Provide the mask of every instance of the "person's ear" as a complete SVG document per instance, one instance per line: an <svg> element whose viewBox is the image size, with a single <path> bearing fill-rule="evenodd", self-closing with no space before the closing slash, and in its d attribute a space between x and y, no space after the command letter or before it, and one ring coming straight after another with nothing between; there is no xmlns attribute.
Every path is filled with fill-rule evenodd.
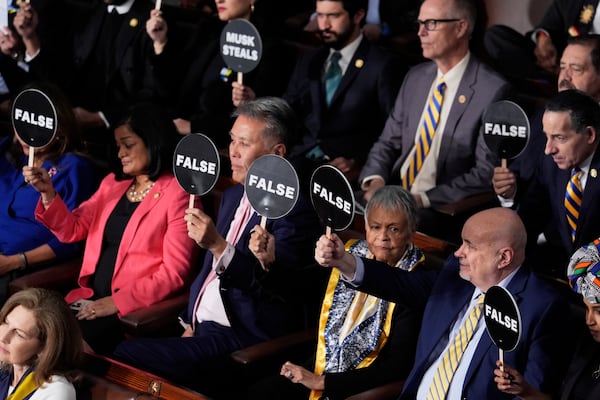
<svg viewBox="0 0 600 400"><path fill-rule="evenodd" d="M514 256L514 250L509 247L505 247L499 250L500 259L498 265L499 269L505 268L506 267L512 263Z"/></svg>
<svg viewBox="0 0 600 400"><path fill-rule="evenodd" d="M279 156L284 157L286 153L286 148L285 144L281 143L279 143L272 147L272 153Z"/></svg>
<svg viewBox="0 0 600 400"><path fill-rule="evenodd" d="M587 142L588 144L592 144L596 142L597 138L597 133L594 127L590 126L587 126L584 134L587 135Z"/></svg>

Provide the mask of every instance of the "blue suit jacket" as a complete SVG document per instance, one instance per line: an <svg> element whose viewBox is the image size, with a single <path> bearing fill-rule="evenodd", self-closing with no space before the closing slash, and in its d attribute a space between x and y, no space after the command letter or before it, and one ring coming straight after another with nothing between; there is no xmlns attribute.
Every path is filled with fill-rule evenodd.
<svg viewBox="0 0 600 400"><path fill-rule="evenodd" d="M326 105L324 85L322 81L323 69L329 55L329 47L324 46L309 52L298 61L286 93L285 98L303 121L305 129L304 135L292 151L292 156L301 155L318 144L330 158L343 157L355 160L362 165L366 158L368 150L377 139L393 106L394 100L405 72L393 58L363 37L335 93L330 106Z"/></svg>
<svg viewBox="0 0 600 400"><path fill-rule="evenodd" d="M271 266L268 272L264 271L257 260L248 248L251 228L260 223L260 217L254 212L235 248L235 255L224 273L220 275L220 291L231 326L244 345L267 340L302 328L302 321L303 304L295 303L291 298L294 282L294 275L311 262L314 252L314 244L321 228L315 213L306 201L300 197L293 210L284 218L267 220L267 230L275 236L276 261ZM225 237L244 191L243 185L236 185L224 191L216 224L218 232ZM209 252L205 256L202 268L191 288L187 316L190 322L196 299L204 281L212 268L213 254Z"/></svg>
<svg viewBox="0 0 600 400"><path fill-rule="evenodd" d="M454 202L473 194L489 191L493 170L493 160L480 132L481 118L488 105L506 96L509 90L509 84L472 54L460 83L445 126L440 152L437 163L436 187L427 192L431 205L436 206ZM360 174L359 181L371 175L381 175L387 183L399 183L402 164L414 146L417 129L433 81L436 77L437 69L435 63L429 62L414 66L406 75L392 111L379 138L370 150L367 161Z"/></svg>
<svg viewBox="0 0 600 400"><path fill-rule="evenodd" d="M575 241L571 242L570 233L565 214L564 199L567 183L570 178L570 171L558 169L551 156L544 156L538 166L533 180L521 202L518 211L526 227L528 234L528 243L534 245L540 233L544 231L549 241L561 247L564 252L562 261L566 267L570 255L578 248L600 237L600 208L597 201L600 197L600 178L596 175L600 168L600 154L597 150L591 162L590 169L583 195ZM591 170L596 170L596 174L592 173Z"/></svg>
<svg viewBox="0 0 600 400"><path fill-rule="evenodd" d="M414 366L405 384L401 399L414 399L423 375L439 355L435 350L439 343L447 343L449 332L459 313L471 299L474 289L471 283L460 278L457 259L451 255L442 272L418 270L408 273L382 265L372 266L375 261L365 260L365 275L360 289L378 296L412 307L421 308L426 302ZM507 288L513 295L521 312L522 322L521 340L514 352L505 352L505 362L522 372L529 383L547 393L554 393L560 383L566 366L568 347L565 319L569 314L565 298L559 290L530 273L526 268L521 268L515 275ZM467 372L461 398L477 400L508 399L513 397L498 390L493 379L499 350L492 342L488 335L484 334L481 338Z"/></svg>

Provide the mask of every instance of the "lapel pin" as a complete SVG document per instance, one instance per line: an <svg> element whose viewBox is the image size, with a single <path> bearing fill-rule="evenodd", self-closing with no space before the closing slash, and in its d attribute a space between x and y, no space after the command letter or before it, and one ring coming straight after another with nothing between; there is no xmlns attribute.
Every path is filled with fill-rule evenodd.
<svg viewBox="0 0 600 400"><path fill-rule="evenodd" d="M590 175L592 178L596 178L598 174L597 169L593 168L590 171Z"/></svg>
<svg viewBox="0 0 600 400"><path fill-rule="evenodd" d="M364 60L362 59L357 59L355 62L355 67L358 68L362 68L364 65Z"/></svg>
<svg viewBox="0 0 600 400"><path fill-rule="evenodd" d="M138 24L138 19L136 18L132 18L129 22L130 27L135 28Z"/></svg>
<svg viewBox="0 0 600 400"><path fill-rule="evenodd" d="M153 195L154 199L158 199L160 196L160 194L158 193L156 193Z"/></svg>
<svg viewBox="0 0 600 400"><path fill-rule="evenodd" d="M458 99L458 100L460 104L464 104L466 101L466 97L464 95L460 95Z"/></svg>

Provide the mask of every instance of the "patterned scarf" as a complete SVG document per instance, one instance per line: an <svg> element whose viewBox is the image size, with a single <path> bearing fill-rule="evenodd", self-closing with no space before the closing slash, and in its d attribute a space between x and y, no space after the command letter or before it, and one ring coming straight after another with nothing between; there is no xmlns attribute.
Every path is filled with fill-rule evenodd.
<svg viewBox="0 0 600 400"><path fill-rule="evenodd" d="M342 372L369 366L376 358L387 341L391 329L393 312L396 304L353 289L345 284L340 279L339 269L332 269L325 296L322 305L315 368L314 374L321 375L326 372ZM408 271L412 270L425 259L422 251L411 244L402 258L396 263L395 267ZM374 258L368 249L366 240L351 240L346 245L346 250L351 254L361 257ZM323 392L313 390L310 396L310 400L317 400Z"/></svg>

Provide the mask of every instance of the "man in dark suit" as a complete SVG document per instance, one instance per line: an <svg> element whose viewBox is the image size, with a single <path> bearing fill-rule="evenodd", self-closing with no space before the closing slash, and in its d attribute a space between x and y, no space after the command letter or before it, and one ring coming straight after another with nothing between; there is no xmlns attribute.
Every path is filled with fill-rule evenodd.
<svg viewBox="0 0 600 400"><path fill-rule="evenodd" d="M597 12L598 0L553 0L539 25L532 31L522 34L505 25L493 25L486 31L484 40L485 48L495 68L509 77L518 79L555 77L559 69L558 61L567 43L569 37L574 37L590 33L600 33L600 16Z"/></svg>
<svg viewBox="0 0 600 400"><path fill-rule="evenodd" d="M600 193L600 182L597 178L600 167L600 156L597 151L599 139L598 134L600 127L600 107L595 99L585 93L575 90L567 90L559 93L547 103L542 122L546 137L545 156L538 164L532 181L520 202L518 212L523 220L528 232L530 252L527 257L534 263L534 252L546 262L532 264L544 272L564 279L569 256L578 248L600 236L600 209L597 204ZM566 214L565 197L574 171L578 176L580 187L579 204L575 221ZM536 246L539 236L544 231L547 246ZM516 193L516 181L506 188L511 193ZM573 226L568 223L570 218Z"/></svg>
<svg viewBox="0 0 600 400"><path fill-rule="evenodd" d="M468 219L462 230L462 246L449 258L442 271L399 271L372 260L355 257L344 252L343 242L336 236L319 238L314 257L322 266L335 266L349 283L362 291L411 307L420 307L426 303L414 366L404 386L401 399L425 399L433 388L441 390L437 382L439 366L457 334L463 333L462 323L471 316L471 311L479 306L480 298L495 284L504 287L512 294L520 310L522 323L520 340L515 350L504 354L505 362L523 372L528 382L545 393L555 393L564 373L569 350L567 346L556 346L568 339L569 324L564 321L569 309L563 294L553 285L537 277L522 265L525 259L526 231L517 214L509 209L493 208L479 212ZM499 351L485 332L484 323L480 317L472 321L472 335L458 355L457 368L448 374L449 385L439 394L430 398L453 399L512 399L510 395L499 391L493 379Z"/></svg>
<svg viewBox="0 0 600 400"><path fill-rule="evenodd" d="M317 166L326 163L336 166L351 180L355 181L367 155L368 150L377 138L393 105L404 71L389 55L366 39L361 32L367 9L367 0L316 0L316 12L320 35L324 45L305 54L298 62L289 84L285 97L304 123L305 132L297 145L292 149L291 160L303 180L307 180ZM327 73L332 67L332 61L337 54L342 56L334 65L339 66L342 79L327 99Z"/></svg>
<svg viewBox="0 0 600 400"><path fill-rule="evenodd" d="M427 0L421 4L419 15L419 35L424 57L433 61L413 67L408 73L400 90L394 107L378 140L371 149L359 178L366 201L375 190L385 184L398 184L407 176L414 159L422 154L419 150L423 147L429 150L418 165L422 165L411 184L405 185L415 197L419 208L419 230L432 235L455 241L465 218L446 219L434 208L463 199L468 196L488 191L493 169L490 154L479 131L483 112L488 105L506 95L509 88L506 82L469 52L469 39L475 24L477 9L471 0ZM433 137L428 145L418 146L425 128L431 126L428 120L430 101L438 85L443 80L445 84L445 90L439 111L438 126L429 133Z"/></svg>
<svg viewBox="0 0 600 400"><path fill-rule="evenodd" d="M530 119L531 129L526 149L506 168L500 167L495 167L492 183L502 205L515 208L520 200L511 189L518 187L519 198L526 193L527 188L534 176L537 166L543 157L546 140L542 125L542 119L545 109L541 106ZM571 38L561 57L560 64L561 68L558 76L557 85L558 91L573 89L578 89L592 96L596 101L600 103L600 35L594 34L589 34Z"/></svg>
<svg viewBox="0 0 600 400"><path fill-rule="evenodd" d="M189 236L207 252L201 269L191 288L188 308L184 320L186 328L181 338L150 339L136 339L122 343L115 352L116 356L141 368L149 370L171 380L196 387L200 384L207 384L208 378L199 383L198 378L218 369L232 351L303 328L302 323L303 304L292 299L296 281L301 275L301 269L310 263L312 249L320 227L315 214L306 201L300 198L293 210L283 218L267 220L266 228L275 239L266 246L275 246L275 259L267 265L260 263L253 253L261 250L248 248L249 239L260 219L251 209L242 185L238 184L226 190L219 211L216 225L199 208L188 209L185 218L188 223ZM235 111L237 117L231 130L231 143L229 149L233 181L244 182L247 169L256 158L267 154L285 155L295 117L291 109L282 99L265 97L244 103Z"/></svg>

